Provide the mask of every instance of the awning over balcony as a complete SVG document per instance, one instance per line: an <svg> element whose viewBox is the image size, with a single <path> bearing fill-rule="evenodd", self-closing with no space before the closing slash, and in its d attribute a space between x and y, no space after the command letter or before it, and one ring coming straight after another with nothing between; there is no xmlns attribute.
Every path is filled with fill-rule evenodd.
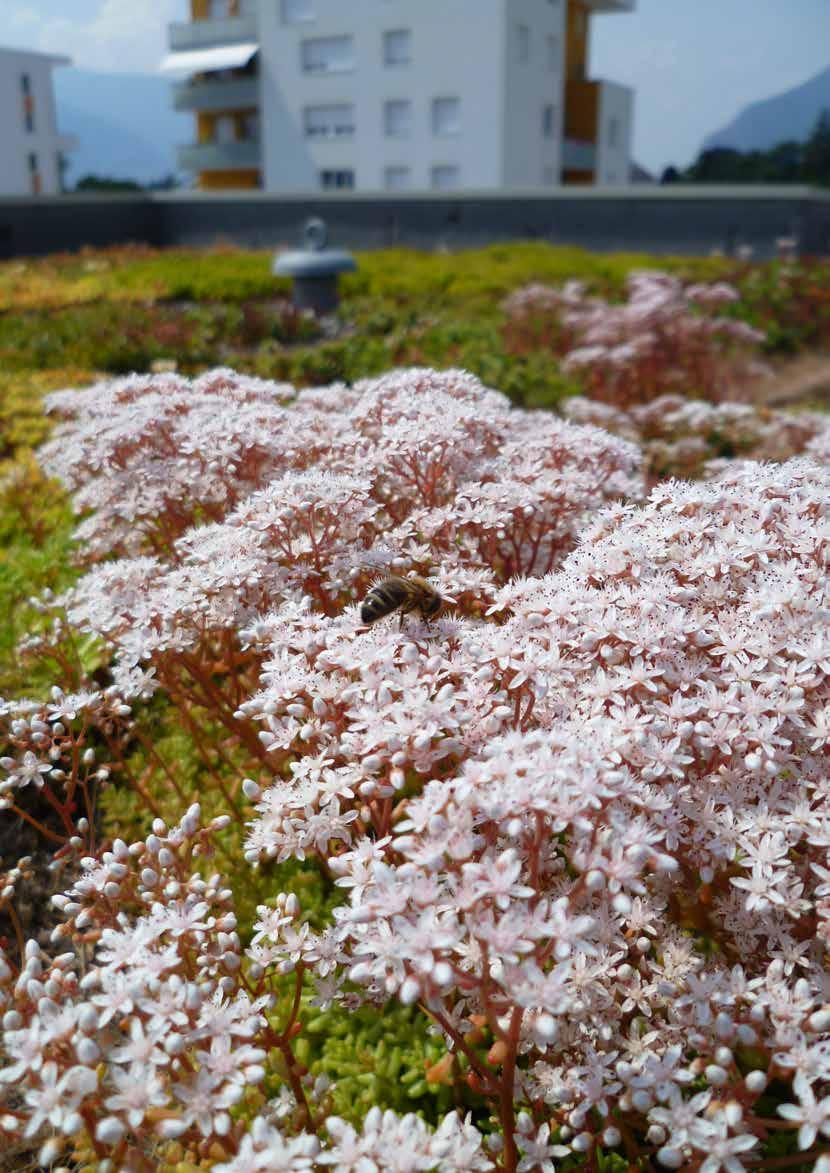
<svg viewBox="0 0 830 1173"><path fill-rule="evenodd" d="M204 49L171 53L162 62L159 68L160 72L172 74L190 74L237 68L247 65L259 49L258 43L248 42L224 46L216 46Z"/></svg>

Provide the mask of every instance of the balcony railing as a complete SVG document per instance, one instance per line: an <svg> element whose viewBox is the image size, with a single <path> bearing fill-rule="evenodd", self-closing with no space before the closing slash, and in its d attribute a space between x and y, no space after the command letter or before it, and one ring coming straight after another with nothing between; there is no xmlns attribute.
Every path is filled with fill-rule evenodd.
<svg viewBox="0 0 830 1173"><path fill-rule="evenodd" d="M637 0L584 0L588 8L596 13L618 13L631 12L635 11Z"/></svg>
<svg viewBox="0 0 830 1173"><path fill-rule="evenodd" d="M594 143L580 141L572 139L564 139L562 145L562 166L564 170L594 171L596 164L596 147Z"/></svg>
<svg viewBox="0 0 830 1173"><path fill-rule="evenodd" d="M240 42L257 41L257 21L255 15L244 15L233 18L201 20L173 23L168 26L170 49L175 52L206 48L216 45L227 45Z"/></svg>
<svg viewBox="0 0 830 1173"><path fill-rule="evenodd" d="M198 172L216 170L232 170L255 169L260 167L261 159L260 139L254 138L227 143L211 142L181 146L177 149L177 161L179 169L192 172Z"/></svg>
<svg viewBox="0 0 830 1173"><path fill-rule="evenodd" d="M186 81L175 84L173 88L173 103L176 110L199 112L225 110L229 111L256 108L259 104L258 80L255 76L231 79L213 78L201 81Z"/></svg>

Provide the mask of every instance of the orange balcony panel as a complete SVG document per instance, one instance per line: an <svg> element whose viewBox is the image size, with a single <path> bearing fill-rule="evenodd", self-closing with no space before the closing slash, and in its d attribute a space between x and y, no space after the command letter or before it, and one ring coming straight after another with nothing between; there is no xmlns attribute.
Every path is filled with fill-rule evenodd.
<svg viewBox="0 0 830 1173"><path fill-rule="evenodd" d="M225 171L206 171L199 174L198 181L199 190L218 190L241 189L247 190L259 188L261 184L261 176L259 170L229 170Z"/></svg>
<svg viewBox="0 0 830 1173"><path fill-rule="evenodd" d="M565 125L565 137L585 143L596 143L598 134L600 91L600 82L584 81L570 81L566 82Z"/></svg>
<svg viewBox="0 0 830 1173"><path fill-rule="evenodd" d="M590 10L582 0L568 0L566 35L566 79L582 80L586 75L589 49Z"/></svg>

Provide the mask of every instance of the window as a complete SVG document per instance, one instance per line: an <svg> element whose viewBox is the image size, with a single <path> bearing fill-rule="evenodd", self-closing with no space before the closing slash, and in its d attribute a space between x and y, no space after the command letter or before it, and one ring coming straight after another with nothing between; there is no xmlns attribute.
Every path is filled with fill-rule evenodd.
<svg viewBox="0 0 830 1173"><path fill-rule="evenodd" d="M315 17L312 0L282 0L282 22L287 25L310 22L314 21Z"/></svg>
<svg viewBox="0 0 830 1173"><path fill-rule="evenodd" d="M20 76L23 105L23 114L26 131L30 133L34 132L35 127L34 114L34 100L32 92L31 77L28 73L24 73Z"/></svg>
<svg viewBox="0 0 830 1173"><path fill-rule="evenodd" d="M60 193L66 193L66 173L68 162L63 153L59 151L56 154L56 169L58 178Z"/></svg>
<svg viewBox="0 0 830 1173"><path fill-rule="evenodd" d="M389 66L400 66L410 64L412 59L411 48L411 34L409 30L392 30L383 33L383 49L384 65Z"/></svg>
<svg viewBox="0 0 830 1173"><path fill-rule="evenodd" d="M336 189L354 189L354 174L353 170L347 169L339 170L323 170L320 174L320 179L322 187L327 190Z"/></svg>
<svg viewBox="0 0 830 1173"><path fill-rule="evenodd" d="M619 144L619 139L620 123L618 117L613 117L608 120L607 135L607 145L611 148L616 148Z"/></svg>
<svg viewBox="0 0 830 1173"><path fill-rule="evenodd" d="M37 195L41 193L42 187L41 177L39 172L38 157L35 153L28 154L28 163L30 175L32 194Z"/></svg>
<svg viewBox="0 0 830 1173"><path fill-rule="evenodd" d="M459 183L459 168L455 165L437 165L432 167L431 172L431 185L434 190L452 190L458 187Z"/></svg>
<svg viewBox="0 0 830 1173"><path fill-rule="evenodd" d="M214 125L213 142L220 144L228 144L237 141L237 134L236 121L233 115L224 115L217 117L214 121Z"/></svg>
<svg viewBox="0 0 830 1173"><path fill-rule="evenodd" d="M260 119L259 112L255 111L245 113L242 117L242 137L244 141L259 141L260 135Z"/></svg>
<svg viewBox="0 0 830 1173"><path fill-rule="evenodd" d="M432 105L432 130L434 135L441 136L455 135L460 133L460 100L456 98L449 98L444 97L434 99Z"/></svg>
<svg viewBox="0 0 830 1173"><path fill-rule="evenodd" d="M544 106L542 112L542 133L544 138L551 139L556 136L556 107L551 104Z"/></svg>
<svg viewBox="0 0 830 1173"><path fill-rule="evenodd" d="M354 56L353 37L346 35L342 36L315 38L303 41L301 45L302 69L309 73L330 73L348 71L354 68Z"/></svg>
<svg viewBox="0 0 830 1173"><path fill-rule="evenodd" d="M384 102L384 134L389 137L407 137L411 133L412 125L412 103L407 100L392 100Z"/></svg>
<svg viewBox="0 0 830 1173"><path fill-rule="evenodd" d="M560 67L560 53L559 40L558 36L552 34L547 36L546 41L546 47L547 67L550 72L557 72Z"/></svg>
<svg viewBox="0 0 830 1173"><path fill-rule="evenodd" d="M305 135L309 138L326 139L350 137L354 134L355 126L354 105L346 103L311 107L306 107L304 111L304 121Z"/></svg>
<svg viewBox="0 0 830 1173"><path fill-rule="evenodd" d="M386 190L391 191L400 191L409 189L411 185L411 172L409 167L403 166L390 166L385 168L384 177L384 185Z"/></svg>
<svg viewBox="0 0 830 1173"><path fill-rule="evenodd" d="M528 63L530 56L530 31L527 25L520 24L516 26L516 50L517 60L521 63Z"/></svg>

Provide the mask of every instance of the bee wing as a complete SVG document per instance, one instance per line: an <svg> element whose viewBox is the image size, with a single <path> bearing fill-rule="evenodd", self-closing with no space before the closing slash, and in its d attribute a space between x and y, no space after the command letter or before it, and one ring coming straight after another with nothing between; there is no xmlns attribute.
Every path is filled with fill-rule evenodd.
<svg viewBox="0 0 830 1173"><path fill-rule="evenodd" d="M418 585L418 580L407 578L397 575L387 575L381 581L385 583L393 584L403 590L410 595L413 591L414 587Z"/></svg>

